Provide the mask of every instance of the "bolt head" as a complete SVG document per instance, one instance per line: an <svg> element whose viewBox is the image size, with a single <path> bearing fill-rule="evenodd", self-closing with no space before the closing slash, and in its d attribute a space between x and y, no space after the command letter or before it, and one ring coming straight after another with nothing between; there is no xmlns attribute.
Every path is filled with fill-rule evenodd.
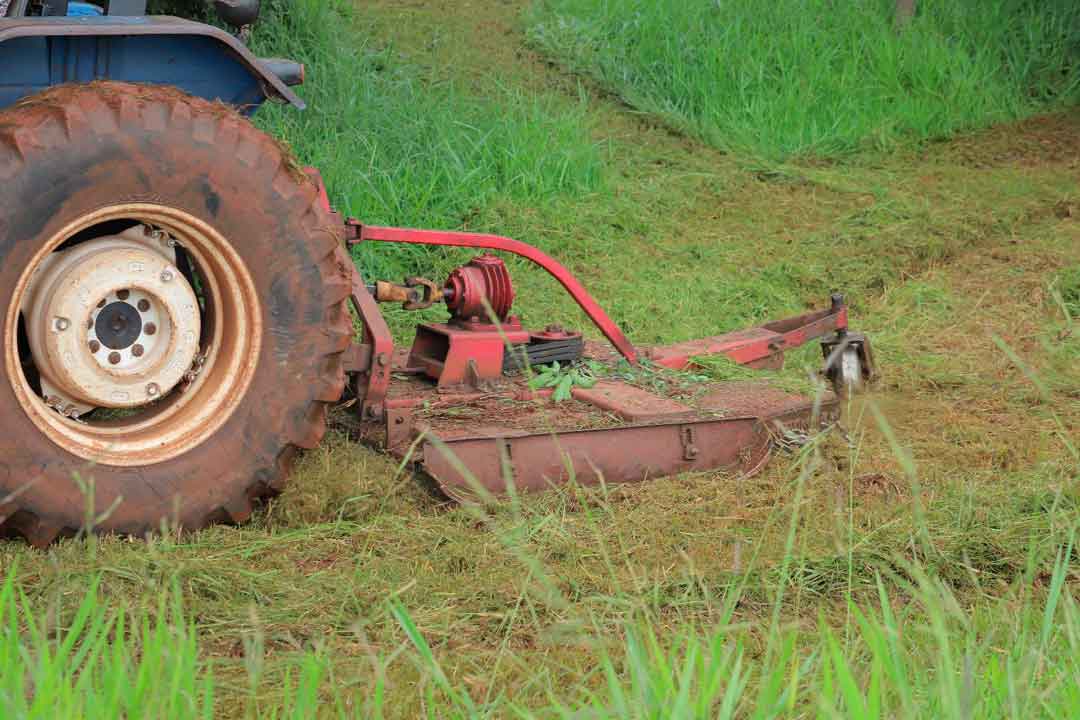
<svg viewBox="0 0 1080 720"><path fill-rule="evenodd" d="M171 282L175 277L174 272L170 269L166 269L161 272L160 276L160 280L165 283Z"/></svg>
<svg viewBox="0 0 1080 720"><path fill-rule="evenodd" d="M144 347L140 344L135 344L132 348L132 354L136 357L141 357L144 353Z"/></svg>
<svg viewBox="0 0 1080 720"><path fill-rule="evenodd" d="M71 325L71 323L69 319L62 317L56 317L54 320L54 329L60 332L66 331Z"/></svg>
<svg viewBox="0 0 1080 720"><path fill-rule="evenodd" d="M109 354L108 359L110 363L114 365L118 364L121 360L121 356L119 352L114 351Z"/></svg>
<svg viewBox="0 0 1080 720"><path fill-rule="evenodd" d="M160 393L160 387L155 383L151 383L146 386L146 392L149 397L157 397Z"/></svg>

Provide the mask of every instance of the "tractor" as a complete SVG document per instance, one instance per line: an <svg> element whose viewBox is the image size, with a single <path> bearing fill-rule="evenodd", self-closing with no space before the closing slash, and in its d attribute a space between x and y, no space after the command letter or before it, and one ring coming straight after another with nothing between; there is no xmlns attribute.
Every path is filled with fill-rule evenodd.
<svg viewBox="0 0 1080 720"><path fill-rule="evenodd" d="M304 67L295 61L255 57L243 41L258 15L258 0L217 0L220 17L234 32L188 19L146 15L145 0L109 0L102 6L71 0L0 0L0 293L0 537L20 537L39 547L86 530L142 536L168 525L185 528L246 521L258 500L281 490L297 452L320 444L331 406L344 408L352 438L380 447L433 479L449 498L468 503L575 482L624 482L703 470L754 473L781 445L836 421L842 396L872 377L868 339L848 329L848 308L840 294L819 310L729 334L671 345L636 348L572 273L537 247L496 235L373 226L335 213L317 169L300 166L286 149L247 119L267 100L305 108L291 88L304 82ZM751 382L704 385L691 397L671 396L612 368L681 370L714 353L751 368L780 368L786 351L815 339L822 342L823 372L834 388L810 399ZM365 277L349 249L378 242L473 248L477 255L438 283L419 276L400 282ZM506 256L522 257L560 282L598 333L547 325L527 328L514 312L515 291ZM418 323L413 343L398 348L378 304L419 309L441 304L443 321ZM545 389L530 381L538 368L576 368L587 362L593 377L586 383L557 382Z"/></svg>

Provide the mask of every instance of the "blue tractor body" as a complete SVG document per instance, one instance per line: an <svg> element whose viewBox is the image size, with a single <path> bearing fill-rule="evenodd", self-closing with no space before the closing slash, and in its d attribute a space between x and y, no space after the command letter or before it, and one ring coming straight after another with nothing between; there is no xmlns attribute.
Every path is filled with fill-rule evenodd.
<svg viewBox="0 0 1080 720"><path fill-rule="evenodd" d="M242 42L220 28L184 19L165 16L84 16L0 18L0 65L5 71L0 77L0 109L55 85L107 80L170 85L196 97L223 101L250 115L267 99L281 100L302 109L305 103L288 88L287 82L297 84L302 78L302 66L294 62L256 58Z"/></svg>

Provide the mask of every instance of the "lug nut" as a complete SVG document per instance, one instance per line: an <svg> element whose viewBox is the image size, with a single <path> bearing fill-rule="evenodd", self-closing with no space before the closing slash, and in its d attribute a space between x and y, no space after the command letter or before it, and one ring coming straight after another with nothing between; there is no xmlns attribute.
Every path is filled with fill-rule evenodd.
<svg viewBox="0 0 1080 720"><path fill-rule="evenodd" d="M106 299L101 299L97 305L97 308L104 308L106 305Z"/></svg>
<svg viewBox="0 0 1080 720"><path fill-rule="evenodd" d="M143 329L146 335L154 335L157 329L155 323L147 323Z"/></svg>
<svg viewBox="0 0 1080 720"><path fill-rule="evenodd" d="M101 347L100 343L96 340L90 340L89 345L90 353L95 354L99 351Z"/></svg>
<svg viewBox="0 0 1080 720"><path fill-rule="evenodd" d="M71 325L70 321L66 318L61 317L57 317L54 321L54 326L55 330L62 332L67 330Z"/></svg>
<svg viewBox="0 0 1080 720"><path fill-rule="evenodd" d="M121 356L119 352L114 351L109 354L108 359L110 363L114 365L118 364L121 360Z"/></svg>
<svg viewBox="0 0 1080 720"><path fill-rule="evenodd" d="M155 383L149 383L146 388L146 392L149 397L156 397L160 392L160 387Z"/></svg>
<svg viewBox="0 0 1080 720"><path fill-rule="evenodd" d="M132 352L133 356L137 357L141 357L144 353L144 347L140 344L135 344L132 348Z"/></svg>
<svg viewBox="0 0 1080 720"><path fill-rule="evenodd" d="M93 318L88 318L87 323L87 329L93 329L95 323Z"/></svg>
<svg viewBox="0 0 1080 720"><path fill-rule="evenodd" d="M160 280L165 283L171 282L175 276L172 270L166 269L161 272L160 276Z"/></svg>
<svg viewBox="0 0 1080 720"><path fill-rule="evenodd" d="M142 312L147 312L150 308L150 304L148 300L144 299L140 299L137 304L138 310Z"/></svg>
<svg viewBox="0 0 1080 720"><path fill-rule="evenodd" d="M120 300L127 300L130 294L130 291L126 289L121 290L117 291L117 298Z"/></svg>

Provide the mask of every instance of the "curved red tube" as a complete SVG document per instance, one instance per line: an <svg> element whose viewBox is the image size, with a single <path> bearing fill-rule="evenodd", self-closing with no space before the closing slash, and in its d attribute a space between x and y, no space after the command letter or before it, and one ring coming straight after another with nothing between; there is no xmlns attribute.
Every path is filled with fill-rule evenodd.
<svg viewBox="0 0 1080 720"><path fill-rule="evenodd" d="M461 232L421 230L381 226L363 225L351 219L348 224L360 229L355 242L372 241L479 248L505 251L525 258L545 269L565 288L590 319L620 353L632 364L638 364L637 352L618 326L605 312L584 287L564 266L542 251L528 244L502 236Z"/></svg>

